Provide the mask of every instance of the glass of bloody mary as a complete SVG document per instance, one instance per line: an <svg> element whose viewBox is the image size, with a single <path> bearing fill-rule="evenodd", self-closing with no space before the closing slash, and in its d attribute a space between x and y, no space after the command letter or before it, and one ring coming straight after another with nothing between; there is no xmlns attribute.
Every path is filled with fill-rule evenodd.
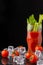
<svg viewBox="0 0 43 65"><path fill-rule="evenodd" d="M33 14L30 18L31 20L31 17L33 21L35 21L34 24L33 24L29 22L30 20L28 18L27 23L27 39L28 51L33 52L35 52L35 47L38 46L36 45L41 46L42 40L42 23L36 22L36 20L35 20ZM32 18L32 17L33 17L34 18Z"/></svg>
<svg viewBox="0 0 43 65"><path fill-rule="evenodd" d="M38 44L40 46L42 42L42 33L40 32L27 32L27 39L28 51L35 52L35 48Z"/></svg>

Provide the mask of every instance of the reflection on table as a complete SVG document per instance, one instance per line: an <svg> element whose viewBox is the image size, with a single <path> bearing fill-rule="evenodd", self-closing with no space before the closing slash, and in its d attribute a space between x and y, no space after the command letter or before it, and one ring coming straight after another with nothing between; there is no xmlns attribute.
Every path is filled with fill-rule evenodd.
<svg viewBox="0 0 43 65"><path fill-rule="evenodd" d="M17 65L14 61L13 63L13 59L11 62L8 58L1 58L1 63L4 65L8 65L6 64L11 65ZM26 62L22 65L35 65L37 64L32 64L27 60L24 61Z"/></svg>

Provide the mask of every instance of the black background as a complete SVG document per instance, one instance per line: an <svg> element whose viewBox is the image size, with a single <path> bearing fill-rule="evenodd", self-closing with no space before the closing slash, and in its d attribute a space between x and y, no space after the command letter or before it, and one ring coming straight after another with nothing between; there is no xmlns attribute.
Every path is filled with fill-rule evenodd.
<svg viewBox="0 0 43 65"><path fill-rule="evenodd" d="M36 19L38 20L39 14L43 14L43 0L9 0L11 1L7 0L0 0L0 50L2 50L4 48L8 47L8 45L14 45L15 47L19 45L23 45L23 46L27 47L26 40L27 31L26 28L27 25L26 20L31 14L34 14Z"/></svg>

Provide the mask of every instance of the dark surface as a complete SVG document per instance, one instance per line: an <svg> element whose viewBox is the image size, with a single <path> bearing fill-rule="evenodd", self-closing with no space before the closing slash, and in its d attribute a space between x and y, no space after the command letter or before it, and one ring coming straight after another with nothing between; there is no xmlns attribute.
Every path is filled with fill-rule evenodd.
<svg viewBox="0 0 43 65"><path fill-rule="evenodd" d="M9 63L9 60L4 58L1 58L0 56L0 65L17 65L17 64L12 62L11 60ZM29 61L25 60L25 64L22 65L36 65L36 62L35 64L31 64Z"/></svg>
<svg viewBox="0 0 43 65"><path fill-rule="evenodd" d="M1 50L9 46L10 45L14 45L12 46L16 47L20 45L22 45L26 47L27 48L26 36L27 34L27 28L26 30L27 26L26 28L27 24L26 19L32 14L34 14L37 21L38 21L39 14L43 14L43 0L0 0L0 50ZM32 65L31 63L28 63L27 60L25 64L28 65ZM1 63L3 59L0 59L0 65L2 65L2 63ZM34 63L33 65L36 65ZM42 32L42 34L43 34L43 33ZM43 44L42 45L43 47ZM14 64L13 63L13 65L14 65Z"/></svg>
<svg viewBox="0 0 43 65"><path fill-rule="evenodd" d="M27 47L26 41L27 29L26 30L27 26L26 28L27 24L26 19L32 14L34 14L36 19L38 20L39 14L43 14L43 0L0 0L0 50L2 50L4 48L8 47L8 45L14 45L15 47L19 45L23 45L23 46ZM43 45L43 44L42 43L42 45Z"/></svg>

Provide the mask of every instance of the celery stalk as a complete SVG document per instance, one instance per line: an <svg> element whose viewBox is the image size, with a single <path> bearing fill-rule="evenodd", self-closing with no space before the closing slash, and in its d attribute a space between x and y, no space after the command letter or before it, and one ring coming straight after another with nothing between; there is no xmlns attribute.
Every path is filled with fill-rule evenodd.
<svg viewBox="0 0 43 65"><path fill-rule="evenodd" d="M35 23L34 26L33 31L36 32L38 31L38 23Z"/></svg>
<svg viewBox="0 0 43 65"><path fill-rule="evenodd" d="M32 25L36 24L34 23L37 22L35 19L33 14L29 16L29 19L27 19L27 23L30 23Z"/></svg>
<svg viewBox="0 0 43 65"><path fill-rule="evenodd" d="M42 24L43 16L43 14L40 14L39 17L39 24Z"/></svg>

